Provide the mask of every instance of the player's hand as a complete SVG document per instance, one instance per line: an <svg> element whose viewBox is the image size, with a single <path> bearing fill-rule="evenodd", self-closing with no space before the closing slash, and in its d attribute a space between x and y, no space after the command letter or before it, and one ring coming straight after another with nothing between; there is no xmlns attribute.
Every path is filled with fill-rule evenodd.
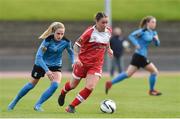
<svg viewBox="0 0 180 119"><path fill-rule="evenodd" d="M140 49L140 47L141 46L137 45L136 44L135 49Z"/></svg>
<svg viewBox="0 0 180 119"><path fill-rule="evenodd" d="M54 76L52 72L51 71L47 71L49 72L46 72L46 74L51 81L55 80L54 79Z"/></svg>
<svg viewBox="0 0 180 119"><path fill-rule="evenodd" d="M159 40L158 35L155 35L154 38L155 40Z"/></svg>
<svg viewBox="0 0 180 119"><path fill-rule="evenodd" d="M74 64L71 65L73 69L74 65Z"/></svg>
<svg viewBox="0 0 180 119"><path fill-rule="evenodd" d="M113 58L113 50L112 49L108 49L108 54L110 58Z"/></svg>

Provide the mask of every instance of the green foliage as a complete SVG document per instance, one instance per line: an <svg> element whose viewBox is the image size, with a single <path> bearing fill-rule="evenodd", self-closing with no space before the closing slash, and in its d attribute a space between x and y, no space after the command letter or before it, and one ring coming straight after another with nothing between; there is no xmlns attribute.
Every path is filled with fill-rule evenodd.
<svg viewBox="0 0 180 119"><path fill-rule="evenodd" d="M0 81L0 118L7 117L11 118L12 117L16 117L22 118L26 117L33 118L33 117L40 118L46 117L47 118L62 118L66 117L73 118L116 118L120 118L127 117L125 118L137 117L154 118L152 117L165 118L176 118L180 117L180 102L179 104L180 96L180 86L179 88L180 80L180 75L174 75L164 76L160 75L157 84L158 90L162 91L163 95L158 97L150 96L148 94L148 82L147 77L137 78L131 78L124 81L123 82L113 86L111 90L109 95L105 95L104 90L104 83L107 78L101 79L99 83L89 99L84 102L78 106L76 114L68 114L64 111L66 106L72 101L79 91L81 89L84 87L84 79L78 87L78 88L70 92L67 96L65 106L59 107L57 103L57 99L59 94L59 91L63 86L67 79L63 79L63 81L60 85L60 88L56 92L43 106L46 112L36 112L32 109L35 103L38 99L44 90L49 86L49 82L46 78L41 80L38 85L23 98L16 106L15 110L8 112L7 109L7 105L22 87L28 80L22 79L17 79L1 78ZM113 114L106 114L102 113L99 109L99 103L105 99L111 99L115 101L117 105L117 111Z"/></svg>
<svg viewBox="0 0 180 119"><path fill-rule="evenodd" d="M79 20L83 21L85 20L92 21L93 19L94 14L98 11L104 11L104 0L0 0L0 20L54 20L52 21L57 20L80 21ZM140 20L143 17L147 15L152 15L156 17L160 20L165 20L163 21L172 20L176 20L174 21L180 20L180 14L179 16L180 6L180 0L111 0L112 2L112 16L113 20L128 21Z"/></svg>

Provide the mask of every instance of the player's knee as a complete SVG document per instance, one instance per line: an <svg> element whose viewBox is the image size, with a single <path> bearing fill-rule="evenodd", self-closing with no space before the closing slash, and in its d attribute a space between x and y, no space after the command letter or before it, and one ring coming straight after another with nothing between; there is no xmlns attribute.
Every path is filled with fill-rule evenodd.
<svg viewBox="0 0 180 119"><path fill-rule="evenodd" d="M76 85L74 85L70 88L73 89L74 89L78 86Z"/></svg>
<svg viewBox="0 0 180 119"><path fill-rule="evenodd" d="M70 85L71 89L75 89L79 83L81 81L78 79L74 79L74 81L69 83L71 84Z"/></svg>
<svg viewBox="0 0 180 119"><path fill-rule="evenodd" d="M75 85L71 85L70 87L71 89L75 89L77 87Z"/></svg>
<svg viewBox="0 0 180 119"><path fill-rule="evenodd" d="M30 82L35 88L36 85L39 81L39 79L32 78L30 81Z"/></svg>
<svg viewBox="0 0 180 119"><path fill-rule="evenodd" d="M29 82L26 86L28 90L30 90L34 88L36 86L34 84L30 82L30 84Z"/></svg>
<svg viewBox="0 0 180 119"><path fill-rule="evenodd" d="M158 75L159 73L159 71L157 70L153 70L155 71L151 72L151 74Z"/></svg>
<svg viewBox="0 0 180 119"><path fill-rule="evenodd" d="M129 78L134 74L132 73L126 72L127 76L127 78Z"/></svg>
<svg viewBox="0 0 180 119"><path fill-rule="evenodd" d="M160 74L159 73L158 69L157 71L156 69L156 75Z"/></svg>
<svg viewBox="0 0 180 119"><path fill-rule="evenodd" d="M92 82L91 84L87 84L86 87L87 88L90 90L92 90L96 87L95 86Z"/></svg>
<svg viewBox="0 0 180 119"><path fill-rule="evenodd" d="M70 84L70 88L73 89L74 89L78 86L75 84Z"/></svg>

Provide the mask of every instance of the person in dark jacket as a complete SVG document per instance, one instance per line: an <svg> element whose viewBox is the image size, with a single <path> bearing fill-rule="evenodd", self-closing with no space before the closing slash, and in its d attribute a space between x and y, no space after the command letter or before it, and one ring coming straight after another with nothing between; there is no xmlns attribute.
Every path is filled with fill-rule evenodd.
<svg viewBox="0 0 180 119"><path fill-rule="evenodd" d="M129 47L129 42L125 40L125 38L123 37L121 28L117 27L116 26L113 30L113 32L112 36L110 40L110 45L113 51L113 53L114 57L112 58L111 63L110 76L113 77L114 75L115 69L117 66L118 72L119 73L121 73L123 70L123 60L122 56L123 56L124 49Z"/></svg>

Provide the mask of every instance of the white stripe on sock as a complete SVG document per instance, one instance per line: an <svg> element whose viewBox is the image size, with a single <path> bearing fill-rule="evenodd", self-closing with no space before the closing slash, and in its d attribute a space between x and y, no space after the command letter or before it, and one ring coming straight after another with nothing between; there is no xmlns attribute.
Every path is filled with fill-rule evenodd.
<svg viewBox="0 0 180 119"><path fill-rule="evenodd" d="M65 85L63 89L65 93L66 92L67 92L65 88Z"/></svg>
<svg viewBox="0 0 180 119"><path fill-rule="evenodd" d="M79 94L75 97L81 102L83 102L85 99Z"/></svg>

